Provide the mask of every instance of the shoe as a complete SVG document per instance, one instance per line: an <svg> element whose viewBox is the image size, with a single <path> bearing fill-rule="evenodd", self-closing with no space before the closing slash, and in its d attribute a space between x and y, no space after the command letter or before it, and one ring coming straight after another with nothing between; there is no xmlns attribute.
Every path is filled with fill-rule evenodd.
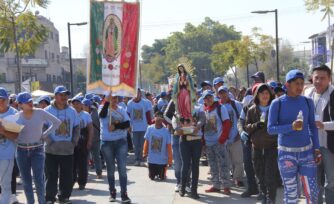
<svg viewBox="0 0 334 204"><path fill-rule="evenodd" d="M97 179L102 179L102 175L100 174L98 174L97 177Z"/></svg>
<svg viewBox="0 0 334 204"><path fill-rule="evenodd" d="M52 201L47 201L46 204L54 204L54 202Z"/></svg>
<svg viewBox="0 0 334 204"><path fill-rule="evenodd" d="M69 199L66 199L59 201L59 204L72 204L72 203Z"/></svg>
<svg viewBox="0 0 334 204"><path fill-rule="evenodd" d="M109 202L115 202L116 200L116 189L115 189L111 191L110 194Z"/></svg>
<svg viewBox="0 0 334 204"><path fill-rule="evenodd" d="M12 194L11 193L10 197L9 201L10 199L10 204L19 204L19 202L16 196L16 194Z"/></svg>
<svg viewBox="0 0 334 204"><path fill-rule="evenodd" d="M191 194L191 190L190 187L186 186L185 191L185 192L189 194L190 192Z"/></svg>
<svg viewBox="0 0 334 204"><path fill-rule="evenodd" d="M262 193L259 193L257 197L257 200L260 201L261 201L265 198L267 197Z"/></svg>
<svg viewBox="0 0 334 204"><path fill-rule="evenodd" d="M174 189L175 192L179 192L180 188L180 184L177 184Z"/></svg>
<svg viewBox="0 0 334 204"><path fill-rule="evenodd" d="M121 197L122 203L131 203L131 201L126 192L124 193L123 193Z"/></svg>
<svg viewBox="0 0 334 204"><path fill-rule="evenodd" d="M179 190L179 195L182 197L184 197L185 193L185 189L182 189L182 186Z"/></svg>
<svg viewBox="0 0 334 204"><path fill-rule="evenodd" d="M79 190L84 190L85 188L85 186L83 185L79 185L79 189L78 187Z"/></svg>
<svg viewBox="0 0 334 204"><path fill-rule="evenodd" d="M244 187L245 186L243 181L236 181L236 186L239 187Z"/></svg>
<svg viewBox="0 0 334 204"><path fill-rule="evenodd" d="M230 195L231 193L231 192L230 188L224 188L223 190L223 194L226 195Z"/></svg>
<svg viewBox="0 0 334 204"><path fill-rule="evenodd" d="M260 192L256 191L258 190L252 191L246 190L248 191L243 192L241 195L242 198L247 198L253 196L251 195L256 195Z"/></svg>
<svg viewBox="0 0 334 204"><path fill-rule="evenodd" d="M212 187L204 191L207 193L218 192L220 192L220 189L216 188L212 186Z"/></svg>
<svg viewBox="0 0 334 204"><path fill-rule="evenodd" d="M190 196L191 198L196 199L196 200L200 198L200 197L197 192L198 191L191 191Z"/></svg>
<svg viewBox="0 0 334 204"><path fill-rule="evenodd" d="M146 167L146 163L144 162L139 162L139 166L144 167Z"/></svg>

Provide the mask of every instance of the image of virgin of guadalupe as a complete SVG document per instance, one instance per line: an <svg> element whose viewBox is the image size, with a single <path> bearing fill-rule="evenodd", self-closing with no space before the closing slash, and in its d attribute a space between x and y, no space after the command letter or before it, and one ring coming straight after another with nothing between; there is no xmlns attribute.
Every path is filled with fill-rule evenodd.
<svg viewBox="0 0 334 204"><path fill-rule="evenodd" d="M111 17L110 16L109 21L106 21L106 25L108 22L108 24L105 30L104 39L104 49L105 59L109 62L111 62L115 60L119 53L118 42L118 33L119 31L117 26L115 23L114 19Z"/></svg>
<svg viewBox="0 0 334 204"><path fill-rule="evenodd" d="M182 124L192 124L192 117L194 114L194 108L196 101L196 94L192 78L187 72L184 65L180 63L177 67L177 73L173 87L173 92L172 96L174 101L177 115Z"/></svg>

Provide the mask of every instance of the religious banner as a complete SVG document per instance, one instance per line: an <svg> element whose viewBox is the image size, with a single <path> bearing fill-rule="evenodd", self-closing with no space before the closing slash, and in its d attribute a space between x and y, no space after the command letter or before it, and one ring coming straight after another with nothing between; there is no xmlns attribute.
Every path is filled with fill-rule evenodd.
<svg viewBox="0 0 334 204"><path fill-rule="evenodd" d="M102 94L110 90L120 96L127 96L131 97L135 95L136 89L138 50L139 22L139 14L140 8L138 2L132 3L121 1L91 1L90 8L90 54L87 75L87 92Z"/></svg>

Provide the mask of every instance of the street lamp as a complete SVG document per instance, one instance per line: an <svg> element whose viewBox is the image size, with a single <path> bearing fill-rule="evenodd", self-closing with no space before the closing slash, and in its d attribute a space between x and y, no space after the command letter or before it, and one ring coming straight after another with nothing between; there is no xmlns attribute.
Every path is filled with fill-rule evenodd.
<svg viewBox="0 0 334 204"><path fill-rule="evenodd" d="M86 23L88 22L74 23L68 23L70 22L67 23L68 27L68 34L69 50L69 55L70 71L70 86L71 94L74 95L73 80L73 67L72 63L71 48L71 41L70 26L73 25L80 26L88 24Z"/></svg>
<svg viewBox="0 0 334 204"><path fill-rule="evenodd" d="M278 30L278 10L276 9L274 10L267 10L253 11L250 13L260 14L275 13L275 18L276 34L276 59L277 65L276 69L277 79L278 83L280 81L279 76L279 47Z"/></svg>

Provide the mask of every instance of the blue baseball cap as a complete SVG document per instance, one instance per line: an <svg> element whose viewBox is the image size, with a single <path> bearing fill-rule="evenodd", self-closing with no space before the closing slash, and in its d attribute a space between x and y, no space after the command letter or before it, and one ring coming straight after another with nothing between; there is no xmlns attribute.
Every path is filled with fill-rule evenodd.
<svg viewBox="0 0 334 204"><path fill-rule="evenodd" d="M46 101L49 105L51 101L51 98L48 96L42 96L38 98L37 102L39 103L43 101Z"/></svg>
<svg viewBox="0 0 334 204"><path fill-rule="evenodd" d="M161 92L160 97L164 97L168 95L167 94L166 92Z"/></svg>
<svg viewBox="0 0 334 204"><path fill-rule="evenodd" d="M82 103L82 102L84 98L83 96L75 96L77 97L73 97L71 101L73 101L71 102L77 101L81 103Z"/></svg>
<svg viewBox="0 0 334 204"><path fill-rule="evenodd" d="M27 92L22 92L18 94L17 97L17 101L18 103L22 103L26 104L24 103L29 103L33 101L31 94Z"/></svg>
<svg viewBox="0 0 334 204"><path fill-rule="evenodd" d="M100 96L96 95L94 95L93 98L94 101L98 103L99 103L103 100L102 99Z"/></svg>
<svg viewBox="0 0 334 204"><path fill-rule="evenodd" d="M304 80L304 76L302 72L300 70L296 69L293 69L289 71L286 75L286 82L290 82L291 81L299 78Z"/></svg>
<svg viewBox="0 0 334 204"><path fill-rule="evenodd" d="M92 100L85 98L82 100L82 104L86 106L91 106L93 102L92 101Z"/></svg>
<svg viewBox="0 0 334 204"><path fill-rule="evenodd" d="M92 93L86 93L84 98L92 100L94 96L94 94Z"/></svg>
<svg viewBox="0 0 334 204"><path fill-rule="evenodd" d="M0 87L0 99L8 99L8 94L6 89L2 87Z"/></svg>
<svg viewBox="0 0 334 204"><path fill-rule="evenodd" d="M274 88L278 87L278 85L275 81L271 81L267 83L272 89L276 89Z"/></svg>
<svg viewBox="0 0 334 204"><path fill-rule="evenodd" d="M211 85L210 81L204 81L201 83L201 87L207 86L207 85L211 87L213 86Z"/></svg>
<svg viewBox="0 0 334 204"><path fill-rule="evenodd" d="M224 83L224 81L223 77L216 77L213 81L213 85L217 85L219 83Z"/></svg>
<svg viewBox="0 0 334 204"><path fill-rule="evenodd" d="M208 96L214 96L214 92L210 91L211 90L207 90L203 92L202 96L204 99Z"/></svg>
<svg viewBox="0 0 334 204"><path fill-rule="evenodd" d="M226 86L222 86L218 88L218 94L220 91L224 91L228 93L229 93L229 91L227 87Z"/></svg>
<svg viewBox="0 0 334 204"><path fill-rule="evenodd" d="M60 93L66 93L68 95L72 94L69 92L71 91L68 91L66 87L62 86L57 86L54 90L54 94L56 95Z"/></svg>

